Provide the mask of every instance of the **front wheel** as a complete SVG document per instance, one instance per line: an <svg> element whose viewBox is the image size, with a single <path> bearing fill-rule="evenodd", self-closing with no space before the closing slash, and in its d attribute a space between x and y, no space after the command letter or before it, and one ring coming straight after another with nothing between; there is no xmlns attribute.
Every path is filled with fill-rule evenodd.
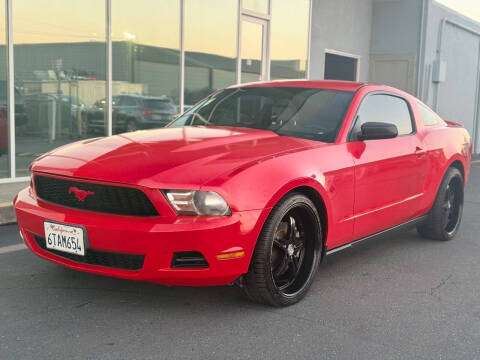
<svg viewBox="0 0 480 360"><path fill-rule="evenodd" d="M243 290L251 300L275 306L287 306L295 303L304 297L312 283L319 264L321 256L322 243L321 226L319 215L314 204L306 197L300 194L292 193L284 198L274 207L265 224L259 237L251 262L248 273L244 276L241 286Z"/></svg>
<svg viewBox="0 0 480 360"><path fill-rule="evenodd" d="M463 211L464 195L464 180L462 174L458 169L451 167L447 171L441 184L434 203L424 223L417 227L419 234L423 237L430 239L442 241L448 241L453 239L459 230Z"/></svg>

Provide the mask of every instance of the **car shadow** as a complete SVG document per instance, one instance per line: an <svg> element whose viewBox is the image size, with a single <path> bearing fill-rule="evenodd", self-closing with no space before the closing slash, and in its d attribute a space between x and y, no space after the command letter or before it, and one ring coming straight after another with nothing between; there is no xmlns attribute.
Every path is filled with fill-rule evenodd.
<svg viewBox="0 0 480 360"><path fill-rule="evenodd" d="M126 280L79 272L53 264L44 263L47 268L41 273L48 278L48 284L44 286L55 293L60 293L63 298L71 298L73 308L80 309L95 305L111 310L117 308L123 311L135 311L139 309L161 309L162 311L177 312L185 311L186 309L207 307L211 311L216 308L218 313L237 308L266 311L266 306L253 303L246 298L237 286L195 287L164 286L159 284ZM414 251L420 247L433 246L432 242L421 238L413 230L400 235L396 234L388 235L365 241L345 250L326 257L320 267L313 284L313 288L322 287L323 282L334 282L343 277L348 276L352 268L361 273L363 265L383 258L387 262L389 256L400 250L405 251ZM78 298L78 303L72 300Z"/></svg>

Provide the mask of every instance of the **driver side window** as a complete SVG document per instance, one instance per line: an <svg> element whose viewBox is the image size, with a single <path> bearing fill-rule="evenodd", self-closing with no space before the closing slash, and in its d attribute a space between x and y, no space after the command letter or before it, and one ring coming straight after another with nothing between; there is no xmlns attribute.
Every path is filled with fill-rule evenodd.
<svg viewBox="0 0 480 360"><path fill-rule="evenodd" d="M413 134L414 130L411 114L406 101L400 97L384 94L375 94L366 97L362 103L357 114L354 133L359 134L361 130L361 125L368 122L376 122L393 124L398 128L398 136Z"/></svg>

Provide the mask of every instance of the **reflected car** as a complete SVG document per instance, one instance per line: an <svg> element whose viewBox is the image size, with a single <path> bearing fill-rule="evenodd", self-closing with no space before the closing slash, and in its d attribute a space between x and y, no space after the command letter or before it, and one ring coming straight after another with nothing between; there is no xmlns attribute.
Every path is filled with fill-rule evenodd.
<svg viewBox="0 0 480 360"><path fill-rule="evenodd" d="M116 133L127 131L134 131L138 129L143 129L163 127L170 123L178 110L169 97L164 96L158 97L136 95L134 94L125 94L123 95L117 95L112 97L112 111L113 132ZM104 117L105 99L101 99L91 108L87 117L87 132L102 131L103 133L105 126Z"/></svg>
<svg viewBox="0 0 480 360"><path fill-rule="evenodd" d="M6 111L5 109L0 109L0 156L8 153L8 131Z"/></svg>
<svg viewBox="0 0 480 360"><path fill-rule="evenodd" d="M25 108L25 102L24 97L16 87L14 90L15 116L15 126L18 127L25 125L28 121L28 119ZM0 107L5 108L7 107L8 100L6 81L4 80L0 80Z"/></svg>
<svg viewBox="0 0 480 360"><path fill-rule="evenodd" d="M39 257L76 270L134 280L149 281L167 285L206 286L237 284L251 300L275 306L291 305L306 296L323 257L389 231L417 227L420 236L439 241L452 240L459 230L464 202L464 189L469 175L472 147L470 135L461 125L444 120L413 96L391 87L351 82L321 81L279 81L229 87L207 97L163 129L141 131L77 142L47 153L33 162L31 186L20 193L13 203L24 242Z"/></svg>

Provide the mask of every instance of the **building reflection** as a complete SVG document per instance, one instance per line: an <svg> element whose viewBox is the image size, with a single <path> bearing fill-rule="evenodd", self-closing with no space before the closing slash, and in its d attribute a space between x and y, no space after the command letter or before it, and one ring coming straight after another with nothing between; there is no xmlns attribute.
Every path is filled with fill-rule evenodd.
<svg viewBox="0 0 480 360"><path fill-rule="evenodd" d="M107 135L107 77L105 9L104 2L95 0L72 0L68 2L56 0L39 0L32 4L29 0L12 0L13 10L15 121L16 177L27 176L29 163L36 157L60 145L79 139ZM112 130L114 134L139 128L163 127L180 111L180 89L183 88L184 106L188 108L213 91L237 83L237 52L238 0L185 0L185 22L184 29L185 47L184 84L180 85L180 0L153 1L112 0ZM305 66L307 51L308 0L301 0L294 6L286 7L283 0L272 0L271 35L272 48L270 70L273 78L306 78ZM9 177L8 134L7 58L5 42L0 43L0 178ZM241 43L245 44L240 62L242 69L241 81L257 81L265 60L251 50L260 45L245 32ZM290 26L297 39L295 43L282 42L280 38L284 35L280 21L285 22L291 12L298 12L299 26ZM268 0L245 2L246 10L264 12L268 11ZM0 39L5 39L5 17L0 18Z"/></svg>

